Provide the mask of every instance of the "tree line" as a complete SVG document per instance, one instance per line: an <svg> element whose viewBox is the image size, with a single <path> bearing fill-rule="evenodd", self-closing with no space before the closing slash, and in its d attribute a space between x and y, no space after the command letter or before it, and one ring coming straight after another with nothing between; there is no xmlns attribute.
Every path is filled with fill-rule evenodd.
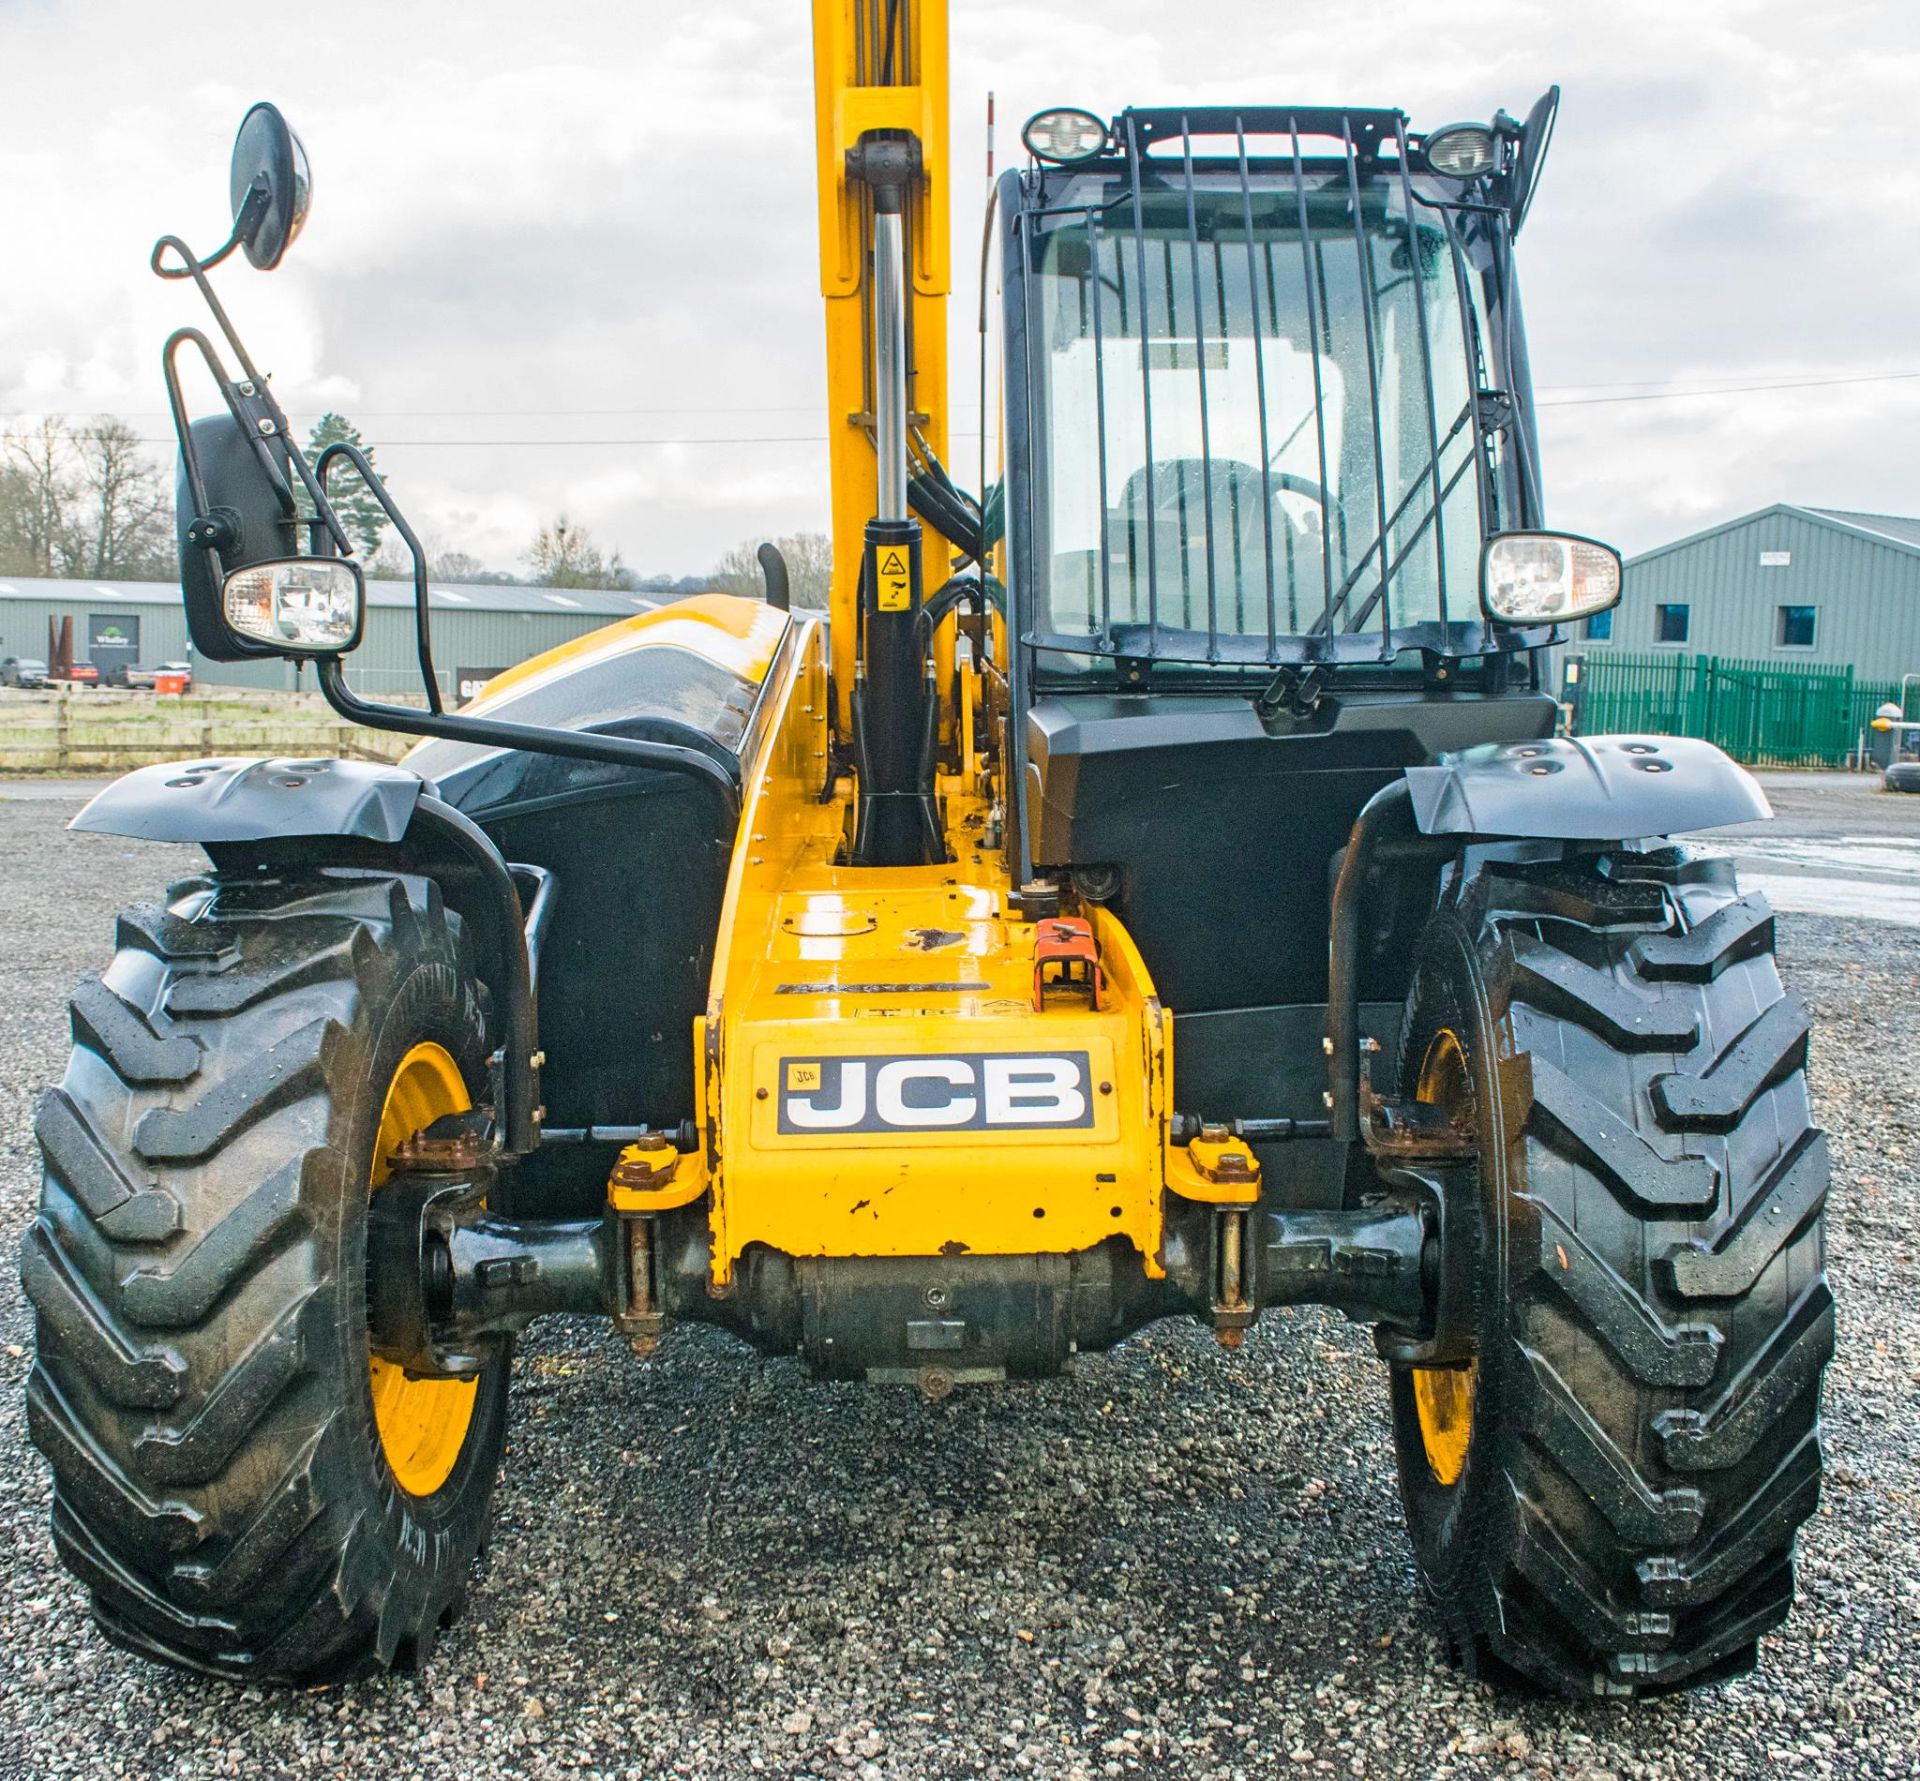
<svg viewBox="0 0 1920 1781"><path fill-rule="evenodd" d="M171 579L176 572L172 504L167 487L130 425L104 414L78 426L56 416L0 431L0 573L53 577Z"/></svg>
<svg viewBox="0 0 1920 1781"><path fill-rule="evenodd" d="M125 420L104 414L80 423L58 415L0 427L0 575L111 580L173 580L178 573L172 483ZM757 597L765 591L756 555L760 539L747 540L725 553L706 575L641 574L562 512L540 527L521 558L521 573L502 570L461 549L433 549L428 570L435 581L678 594L712 590ZM329 478L329 498L358 555L374 578L409 579L412 563L374 494L344 462ZM802 532L773 539L787 560L793 605L824 610L831 573L831 541L822 533ZM373 450L346 416L328 412L313 426L305 446L311 463L328 444L345 441L362 451L382 482ZM302 491L302 511L312 511Z"/></svg>

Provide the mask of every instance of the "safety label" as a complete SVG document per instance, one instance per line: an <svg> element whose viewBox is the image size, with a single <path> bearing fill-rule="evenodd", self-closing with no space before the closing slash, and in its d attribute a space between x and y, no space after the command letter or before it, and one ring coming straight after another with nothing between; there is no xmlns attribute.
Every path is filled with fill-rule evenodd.
<svg viewBox="0 0 1920 1781"><path fill-rule="evenodd" d="M896 612L909 610L911 602L911 586L908 562L904 551L893 547L879 553L876 568L876 607L881 612Z"/></svg>

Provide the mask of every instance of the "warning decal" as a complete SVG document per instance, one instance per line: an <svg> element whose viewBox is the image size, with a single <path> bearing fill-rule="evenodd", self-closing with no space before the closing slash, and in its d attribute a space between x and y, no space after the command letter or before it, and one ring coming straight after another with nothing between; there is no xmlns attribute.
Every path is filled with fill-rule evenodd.
<svg viewBox="0 0 1920 1781"><path fill-rule="evenodd" d="M911 603L911 587L908 563L904 551L893 547L878 555L876 567L876 608L883 612L907 611Z"/></svg>

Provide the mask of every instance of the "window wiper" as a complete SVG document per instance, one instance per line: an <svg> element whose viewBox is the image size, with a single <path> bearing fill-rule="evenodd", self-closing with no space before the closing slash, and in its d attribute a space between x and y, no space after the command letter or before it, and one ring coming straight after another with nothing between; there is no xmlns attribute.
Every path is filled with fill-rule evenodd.
<svg viewBox="0 0 1920 1781"><path fill-rule="evenodd" d="M1311 625L1308 634L1332 633L1334 617L1344 607L1374 558L1427 485L1424 477L1413 482L1395 509L1358 557L1359 561L1327 604L1325 613ZM1473 461L1470 454L1441 489L1439 503L1430 503L1421 515L1413 534L1376 580L1373 590L1345 627L1350 633L1363 627L1401 565L1432 524L1438 512ZM1447 449L1473 414L1474 404L1470 399L1436 447L1436 458Z"/></svg>

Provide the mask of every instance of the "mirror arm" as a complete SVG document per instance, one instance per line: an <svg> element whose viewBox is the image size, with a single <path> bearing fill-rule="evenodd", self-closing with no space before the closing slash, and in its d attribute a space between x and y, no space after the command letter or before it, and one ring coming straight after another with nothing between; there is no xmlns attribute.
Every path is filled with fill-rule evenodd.
<svg viewBox="0 0 1920 1781"><path fill-rule="evenodd" d="M277 436L314 505L317 522L324 524L340 554L352 555L352 543L293 437L287 417L274 398L268 381L259 373L206 275L206 269L228 256L239 239L239 231L261 190L253 189L236 222L236 234L210 261L200 261L177 236L161 237L150 256L150 268L163 279L192 278L245 374L239 383L229 377L215 350L198 329L181 329L168 340L163 356L174 423L186 459L197 508L205 512L205 488L199 477L174 361L179 345L189 340L198 347L230 410L281 493L287 520L297 519L297 503L282 467L275 463L267 441ZM169 247L178 255L182 265L170 268L164 262Z"/></svg>
<svg viewBox="0 0 1920 1781"><path fill-rule="evenodd" d="M696 748L670 743L560 730L488 718L429 712L364 700L348 688L338 657L312 658L321 692L333 709L351 721L405 734L466 742L477 746L525 751L665 771L703 780L720 792L730 815L739 815L741 791L732 773L713 757Z"/></svg>
<svg viewBox="0 0 1920 1781"><path fill-rule="evenodd" d="M207 290L199 275L220 265L242 244L270 205L271 199L263 177L257 177L250 187L227 240L210 256L201 259L193 255L177 237L165 237L157 243L150 260L150 269L162 279L175 280L193 277ZM163 251L168 246L174 247L184 263L175 269L162 264ZM213 304L217 314L220 306Z"/></svg>
<svg viewBox="0 0 1920 1781"><path fill-rule="evenodd" d="M437 716L444 710L432 656L428 574L424 548L363 451L347 440L333 441L323 450L315 467L320 487L326 490L332 465L339 457L347 460L395 528L410 552L413 569L416 653L430 710Z"/></svg>
<svg viewBox="0 0 1920 1781"><path fill-rule="evenodd" d="M260 389L265 387L265 381L259 373L206 275L207 270L226 259L240 242L237 232L211 259L203 262L177 236L164 236L157 242L150 257L150 269L163 279L176 280L189 277L193 280L242 368L245 379ZM164 255L170 247L177 253L182 263L179 268L169 268L163 264Z"/></svg>
<svg viewBox="0 0 1920 1781"><path fill-rule="evenodd" d="M352 555L351 542L293 440L284 417L263 382L234 383L210 341L199 329L181 328L169 337L163 348L163 372L169 406L197 515L204 518L209 512L208 494L194 445L177 363L178 352L189 343L198 350L229 410L279 494L286 524L298 525L297 503L282 467L274 458L268 441L280 437L291 461L315 501L315 525L325 525L341 555ZM216 549L210 545L216 581L225 574Z"/></svg>

